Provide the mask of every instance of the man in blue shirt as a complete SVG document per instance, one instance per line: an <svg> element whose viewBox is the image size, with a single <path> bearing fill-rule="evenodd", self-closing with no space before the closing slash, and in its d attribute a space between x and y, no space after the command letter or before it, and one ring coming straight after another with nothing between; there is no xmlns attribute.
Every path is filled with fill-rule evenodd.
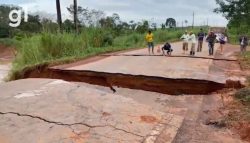
<svg viewBox="0 0 250 143"><path fill-rule="evenodd" d="M205 32L204 34L203 29L200 29L200 32L198 34L198 45L197 52L202 52L202 48L203 42L205 36Z"/></svg>

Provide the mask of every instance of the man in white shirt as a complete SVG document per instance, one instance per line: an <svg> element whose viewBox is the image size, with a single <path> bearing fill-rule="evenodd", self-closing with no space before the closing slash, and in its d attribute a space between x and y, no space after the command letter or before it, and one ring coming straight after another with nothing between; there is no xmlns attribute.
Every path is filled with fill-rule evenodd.
<svg viewBox="0 0 250 143"><path fill-rule="evenodd" d="M191 48L190 55L193 56L195 55L195 48L196 42L196 38L195 34L191 31L189 37L189 41L191 44Z"/></svg>
<svg viewBox="0 0 250 143"><path fill-rule="evenodd" d="M188 52L188 47L189 35L187 31L185 31L185 32L180 39L184 40L183 41L183 53L184 55L187 50Z"/></svg>

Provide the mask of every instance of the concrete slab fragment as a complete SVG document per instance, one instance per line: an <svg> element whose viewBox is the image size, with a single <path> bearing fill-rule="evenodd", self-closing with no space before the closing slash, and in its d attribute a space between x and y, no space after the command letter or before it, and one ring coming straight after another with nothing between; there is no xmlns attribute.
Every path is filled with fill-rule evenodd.
<svg viewBox="0 0 250 143"><path fill-rule="evenodd" d="M123 53L100 60L95 62L77 66L69 67L62 70L90 71L98 72L111 73L116 73L132 75L138 75L158 77L168 78L175 79L198 79L213 81L220 83L225 83L227 79L226 75L223 73L217 74L215 75L209 71L210 66L213 60L210 58L215 58L212 56L208 56L208 47L206 43L204 43L204 51L195 55L203 58L191 58L185 57L186 55L182 55L182 49L180 42L173 44L175 51L173 54L175 56L185 56L183 57L176 57L154 56L147 56L147 49L137 50ZM143 56L132 56L134 55L145 55ZM128 56L122 56L126 54ZM217 45L215 49L217 49Z"/></svg>
<svg viewBox="0 0 250 143"><path fill-rule="evenodd" d="M1 84L0 85L0 91L4 91L6 87L13 90L0 93L0 142L12 143L27 142L42 142L65 143L72 142L76 143L80 142L97 143L115 143L119 142L123 143L140 142L146 141L149 138L160 136L164 139L166 136L166 142L172 142L183 121L183 117L158 111L153 108L136 102L132 99L84 86L80 86L76 84L59 80L37 79L29 79ZM156 142L158 137L150 140ZM39 94L39 96L31 96L34 94Z"/></svg>

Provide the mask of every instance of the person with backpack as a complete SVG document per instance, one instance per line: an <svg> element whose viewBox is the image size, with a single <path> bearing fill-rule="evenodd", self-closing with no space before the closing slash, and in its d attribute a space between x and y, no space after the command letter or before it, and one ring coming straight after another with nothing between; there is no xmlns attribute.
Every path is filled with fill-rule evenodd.
<svg viewBox="0 0 250 143"><path fill-rule="evenodd" d="M189 35L187 31L185 31L185 32L181 37L180 39L183 40L183 54L187 53L185 52L188 51L188 47Z"/></svg>
<svg viewBox="0 0 250 143"><path fill-rule="evenodd" d="M149 30L145 38L147 42L148 46L148 51L150 56L151 51L152 49L152 54L154 54L154 45L153 40L154 36L151 30Z"/></svg>
<svg viewBox="0 0 250 143"><path fill-rule="evenodd" d="M206 40L208 42L209 52L209 56L213 56L214 54L214 47L216 39L216 36L212 30L207 37Z"/></svg>
<svg viewBox="0 0 250 143"><path fill-rule="evenodd" d="M205 35L205 32L204 34L203 29L200 29L200 31L197 36L198 36L198 45L197 52L202 52L203 43Z"/></svg>
<svg viewBox="0 0 250 143"><path fill-rule="evenodd" d="M195 34L191 31L189 35L189 40L191 44L191 48L190 55L193 56L195 55L195 50L196 38Z"/></svg>
<svg viewBox="0 0 250 143"><path fill-rule="evenodd" d="M244 54L246 51L246 49L248 45L248 40L247 36L241 36L239 39L240 45L241 49L240 47L241 51L241 54Z"/></svg>

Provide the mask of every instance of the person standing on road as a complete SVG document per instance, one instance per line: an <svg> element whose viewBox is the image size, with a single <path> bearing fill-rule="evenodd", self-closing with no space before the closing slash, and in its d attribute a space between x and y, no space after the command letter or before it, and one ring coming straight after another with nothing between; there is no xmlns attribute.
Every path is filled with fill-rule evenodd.
<svg viewBox="0 0 250 143"><path fill-rule="evenodd" d="M188 51L188 47L189 35L187 31L185 31L185 32L181 37L180 39L184 40L183 41L183 54L187 53L185 52Z"/></svg>
<svg viewBox="0 0 250 143"><path fill-rule="evenodd" d="M226 44L227 40L227 38L223 32L222 35L221 33L219 37L220 49L220 54L223 54L224 45Z"/></svg>
<svg viewBox="0 0 250 143"><path fill-rule="evenodd" d="M189 36L189 40L191 44L191 48L190 55L193 56L195 55L195 50L196 38L195 34L191 31Z"/></svg>
<svg viewBox="0 0 250 143"><path fill-rule="evenodd" d="M203 42L205 36L205 32L204 34L203 29L200 29L200 32L198 34L198 45L197 52L202 52Z"/></svg>
<svg viewBox="0 0 250 143"><path fill-rule="evenodd" d="M241 49L240 47L241 51L241 54L244 54L246 51L246 49L248 45L248 38L245 36L241 36L239 39L240 45Z"/></svg>
<svg viewBox="0 0 250 143"><path fill-rule="evenodd" d="M216 37L216 36L212 30L207 37L206 39L208 43L209 51L209 56L213 56L214 52L214 48Z"/></svg>
<svg viewBox="0 0 250 143"><path fill-rule="evenodd" d="M145 38L147 42L148 46L148 51L150 56L151 52L152 49L152 54L154 54L154 45L153 40L154 36L151 30L149 30Z"/></svg>

